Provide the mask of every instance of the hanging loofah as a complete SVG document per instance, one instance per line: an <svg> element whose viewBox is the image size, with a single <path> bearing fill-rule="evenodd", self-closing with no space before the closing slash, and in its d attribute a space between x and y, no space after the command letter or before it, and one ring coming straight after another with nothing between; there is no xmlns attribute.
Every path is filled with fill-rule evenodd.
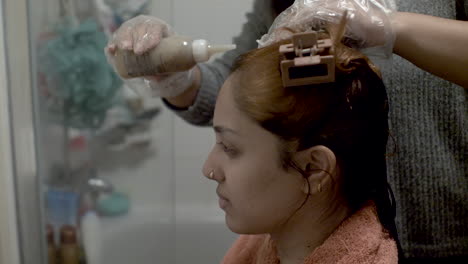
<svg viewBox="0 0 468 264"><path fill-rule="evenodd" d="M60 26L57 30L57 37L50 40L39 50L39 59L40 71L45 75L46 87L46 106L51 118L68 126L80 129L96 129L100 127L105 119L107 110L118 102L117 93L121 86L121 81L108 63L103 51L107 41L105 34L99 30L98 25L92 20L88 20L76 27Z"/></svg>

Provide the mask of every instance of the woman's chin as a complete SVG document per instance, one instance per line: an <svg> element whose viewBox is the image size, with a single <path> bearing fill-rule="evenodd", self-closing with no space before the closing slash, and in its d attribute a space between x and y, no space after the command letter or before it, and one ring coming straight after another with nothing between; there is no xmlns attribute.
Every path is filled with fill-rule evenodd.
<svg viewBox="0 0 468 264"><path fill-rule="evenodd" d="M233 219L226 213L225 220L227 227L233 232L237 234L262 234L266 232L261 232L256 228L250 224L246 223L241 223L240 221L236 221Z"/></svg>
<svg viewBox="0 0 468 264"><path fill-rule="evenodd" d="M228 228L233 232L239 234L246 234L246 229L244 226L244 225L239 224L238 221L236 221L229 216L228 213L226 213L225 218L225 222Z"/></svg>

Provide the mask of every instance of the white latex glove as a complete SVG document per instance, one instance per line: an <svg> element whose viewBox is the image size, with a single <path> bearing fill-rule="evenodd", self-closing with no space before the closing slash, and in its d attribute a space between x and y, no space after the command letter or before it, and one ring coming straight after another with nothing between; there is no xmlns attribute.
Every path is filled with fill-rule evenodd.
<svg viewBox="0 0 468 264"><path fill-rule="evenodd" d="M279 15L275 20L268 33L261 38L258 42L260 47L266 46L282 39L289 38L292 33L289 29L295 32L304 32L323 29L329 24L338 24L345 10L348 10L348 21L346 25L346 31L344 35L344 42L354 48L362 50L368 49L371 56L388 57L392 54L395 37L395 33L392 27L391 19L396 7L394 0L296 0L294 4Z"/></svg>
<svg viewBox="0 0 468 264"><path fill-rule="evenodd" d="M164 74L156 76L149 76L142 78L125 79L124 82L127 86L135 91L139 95L145 97L145 96L169 98L177 96L181 94L185 91L191 86L193 81L192 74L193 70L186 71L173 73Z"/></svg>
<svg viewBox="0 0 468 264"><path fill-rule="evenodd" d="M113 57L117 49L128 50L133 51L135 54L140 55L156 47L162 39L175 34L169 25L162 20L151 16L141 15L124 22L110 40L105 50L109 63L114 66ZM138 78L123 80L129 87L137 91L140 95L147 96L159 96L168 98L178 96L191 86L193 81L191 71L192 70L155 76L149 76L142 78Z"/></svg>

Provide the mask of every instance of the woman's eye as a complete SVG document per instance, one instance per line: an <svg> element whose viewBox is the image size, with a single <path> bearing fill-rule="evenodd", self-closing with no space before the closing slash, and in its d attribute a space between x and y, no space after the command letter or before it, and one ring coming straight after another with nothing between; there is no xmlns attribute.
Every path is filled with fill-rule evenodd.
<svg viewBox="0 0 468 264"><path fill-rule="evenodd" d="M221 142L217 142L217 143L221 148L223 151L224 152L231 156L233 156L237 153L235 149L233 148L231 148L227 146L223 143Z"/></svg>

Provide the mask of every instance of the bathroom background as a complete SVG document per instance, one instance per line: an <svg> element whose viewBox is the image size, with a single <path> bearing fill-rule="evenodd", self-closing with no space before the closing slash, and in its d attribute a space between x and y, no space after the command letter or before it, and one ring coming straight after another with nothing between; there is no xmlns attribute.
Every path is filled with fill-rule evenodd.
<svg viewBox="0 0 468 264"><path fill-rule="evenodd" d="M0 170L4 177L0 181L0 263L5 264L52 263L46 260L51 250L46 238L49 233L49 242L54 241L57 253L61 253L63 240L76 240L77 245L84 244L89 264L160 263L218 263L236 236L225 227L224 214L218 207L214 183L207 180L201 175L201 167L214 141L214 134L210 128L201 128L188 125L164 107L159 99L142 98L131 90L121 86L120 80L110 73L100 52L106 35L111 34L117 24L130 17L143 13L154 15L168 22L179 34L206 39L213 43L228 44L239 32L246 19L245 15L252 7L253 0L224 1L214 0L1 0L2 25L0 32L0 50L6 59L0 67L1 115L1 142ZM60 230L68 223L77 231L76 238L68 233L60 235Z"/></svg>

